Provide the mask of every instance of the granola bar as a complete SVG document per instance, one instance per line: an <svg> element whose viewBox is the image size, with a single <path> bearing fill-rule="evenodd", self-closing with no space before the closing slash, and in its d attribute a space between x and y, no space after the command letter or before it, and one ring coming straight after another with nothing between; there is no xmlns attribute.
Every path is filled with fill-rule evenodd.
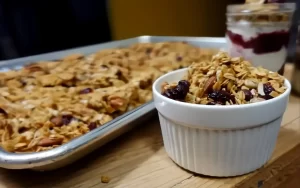
<svg viewBox="0 0 300 188"><path fill-rule="evenodd" d="M91 55L73 54L57 61L42 61L27 65L20 70L14 70L0 73L0 146L6 151L19 153L26 152L37 152L54 148L88 132L110 121L116 117L151 100L152 96L151 86L155 79L167 72L187 66L194 62L199 62L205 59L209 59L215 51L201 49L183 42L163 42L159 43L140 43L125 48L105 49Z"/></svg>
<svg viewBox="0 0 300 188"><path fill-rule="evenodd" d="M170 83L172 84L164 83L162 86L162 94L167 97L176 100L178 100L190 103L208 105L237 105L253 103L271 99L276 97L285 92L286 88L284 85L284 77L275 72L271 72L268 70L261 67L253 67L250 62L247 61L240 57L230 57L226 52L219 52L218 54L214 55L211 61L195 62L189 66L187 76L177 83Z"/></svg>

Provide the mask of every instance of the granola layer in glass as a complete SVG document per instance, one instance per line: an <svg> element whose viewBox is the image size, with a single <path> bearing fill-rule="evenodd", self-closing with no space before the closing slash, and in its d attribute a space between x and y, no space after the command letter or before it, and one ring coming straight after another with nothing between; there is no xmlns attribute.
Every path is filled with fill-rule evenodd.
<svg viewBox="0 0 300 188"><path fill-rule="evenodd" d="M215 51L202 49L183 42L166 42L162 43L139 43L126 48L121 48L102 50L96 53L89 55L74 54L57 61L47 61L30 64L19 70L0 73L0 133L1 139L0 144L3 149L10 152L35 152L52 149L88 132L108 122L116 117L145 103L152 99L151 85L156 78L169 71L188 66L194 62L199 62L205 59L210 59Z"/></svg>

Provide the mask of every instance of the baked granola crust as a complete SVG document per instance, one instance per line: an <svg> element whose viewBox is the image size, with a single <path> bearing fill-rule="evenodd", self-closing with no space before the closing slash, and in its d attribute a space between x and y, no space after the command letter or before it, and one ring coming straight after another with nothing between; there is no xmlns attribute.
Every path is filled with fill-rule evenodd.
<svg viewBox="0 0 300 188"><path fill-rule="evenodd" d="M15 70L0 73L0 146L8 152L37 152L54 148L61 145L98 127L110 121L116 117L152 99L151 85L155 79L166 72L191 65L192 63L210 59L215 50L206 50L181 42L163 42L161 43L143 43L135 44L126 48L121 48L102 50L96 53L85 56L81 54L74 54L57 61L42 61L27 65L20 70Z"/></svg>

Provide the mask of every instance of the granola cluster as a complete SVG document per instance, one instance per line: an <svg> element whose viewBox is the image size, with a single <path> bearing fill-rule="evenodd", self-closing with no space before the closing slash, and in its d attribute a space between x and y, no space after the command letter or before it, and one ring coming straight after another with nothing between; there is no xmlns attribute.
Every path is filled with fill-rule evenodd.
<svg viewBox="0 0 300 188"><path fill-rule="evenodd" d="M226 52L220 52L213 56L211 61L196 62L189 66L187 76L177 83L170 83L172 84L164 83L162 86L162 94L169 98L195 104L214 105L237 105L253 103L271 99L285 92L286 88L284 85L284 77L275 72L271 72L261 67L254 67L247 61L240 57L231 58Z"/></svg>
<svg viewBox="0 0 300 188"><path fill-rule="evenodd" d="M120 115L134 108L151 100L152 96L151 86L154 80L163 74L176 69L189 66L193 62L211 58L214 50L207 50L192 46L183 42L165 42L161 43L139 43L126 48L121 48L102 50L96 53L85 56L80 54L74 54L57 61L46 61L30 64L19 70L14 70L0 73L0 146L8 152L36 152L50 149L59 146L100 126Z"/></svg>
<svg viewBox="0 0 300 188"><path fill-rule="evenodd" d="M280 22L284 23L289 22L292 18L293 15L291 10L287 11L280 11L280 4L273 3L263 4L265 2L248 2L250 3L238 6L231 12L227 15L227 19L228 23L235 22L244 22L242 23L249 22L254 24L257 23L267 23Z"/></svg>

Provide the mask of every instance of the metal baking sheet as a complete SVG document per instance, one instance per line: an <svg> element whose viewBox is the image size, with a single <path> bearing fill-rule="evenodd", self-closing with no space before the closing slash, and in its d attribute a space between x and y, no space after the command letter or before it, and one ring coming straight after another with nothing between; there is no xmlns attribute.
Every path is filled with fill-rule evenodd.
<svg viewBox="0 0 300 188"><path fill-rule="evenodd" d="M133 110L128 112L98 128L69 142L51 150L34 153L18 154L14 153L10 153L0 149L0 167L10 169L22 169L45 170L51 170L59 168L71 163L87 154L134 127L139 122L148 117L154 115L155 109L153 102L151 101ZM93 53L103 49L121 47L125 47L135 43L157 42L172 41L185 41L193 45L206 48L226 49L226 42L225 38L197 37L176 37L154 36L141 36L139 37L94 45L56 52L15 59L12 60L0 61L0 71L5 71L13 69L19 69L26 64L33 62L44 60L52 60L59 59L67 55L76 53L87 54Z"/></svg>

